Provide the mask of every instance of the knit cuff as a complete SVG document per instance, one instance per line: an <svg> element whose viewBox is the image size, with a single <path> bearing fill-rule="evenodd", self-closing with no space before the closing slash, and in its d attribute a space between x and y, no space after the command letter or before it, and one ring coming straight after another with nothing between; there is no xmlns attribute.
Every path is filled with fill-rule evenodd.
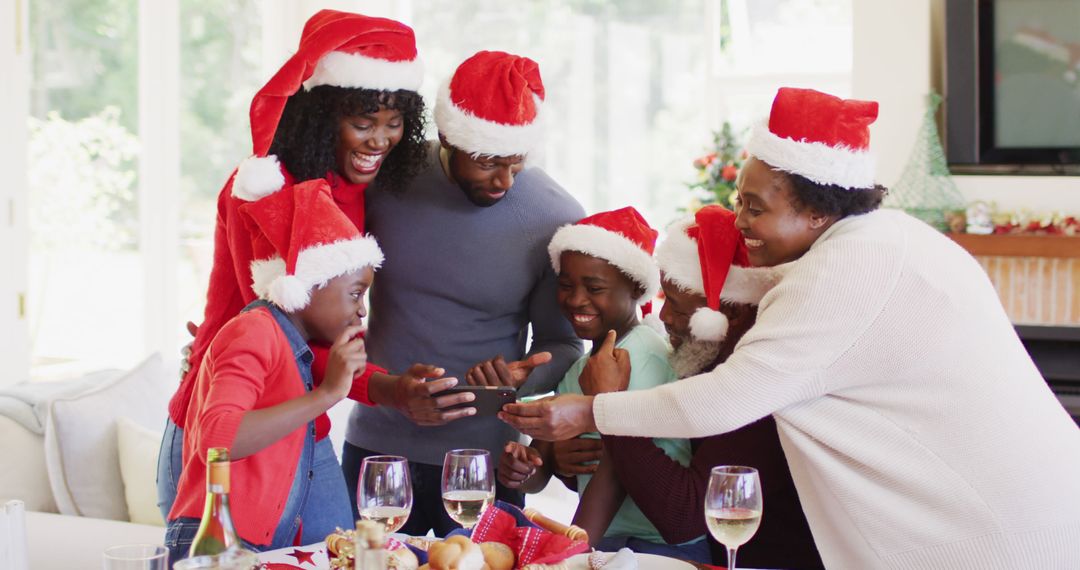
<svg viewBox="0 0 1080 570"><path fill-rule="evenodd" d="M232 448L234 444L239 427L247 411L231 411L220 414L210 421L204 421L201 427L200 446L200 453L205 454L206 449L213 447L223 447Z"/></svg>
<svg viewBox="0 0 1080 570"><path fill-rule="evenodd" d="M611 396L615 396L621 393L601 393L596 395L593 400L593 412L594 420L598 431L602 434L615 435L611 430L617 423L617 418L613 412L615 402L611 400Z"/></svg>
<svg viewBox="0 0 1080 570"><path fill-rule="evenodd" d="M367 363L364 371L353 379L348 398L366 405L372 406L374 403L371 399L369 393L369 386L371 377L376 373L381 373L386 374L386 370L372 363Z"/></svg>

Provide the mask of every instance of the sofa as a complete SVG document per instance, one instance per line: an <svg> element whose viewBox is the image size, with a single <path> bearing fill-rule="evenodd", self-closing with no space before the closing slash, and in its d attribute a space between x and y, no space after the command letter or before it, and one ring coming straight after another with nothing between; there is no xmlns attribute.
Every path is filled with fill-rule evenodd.
<svg viewBox="0 0 1080 570"><path fill-rule="evenodd" d="M0 388L0 483L0 504L13 499L24 501L29 564L34 570L56 568L95 568L101 566L101 552L111 545L164 542L164 524L156 505L156 462L168 399L176 387L178 362L168 362L155 354L128 371L102 371L59 382L31 382Z"/></svg>

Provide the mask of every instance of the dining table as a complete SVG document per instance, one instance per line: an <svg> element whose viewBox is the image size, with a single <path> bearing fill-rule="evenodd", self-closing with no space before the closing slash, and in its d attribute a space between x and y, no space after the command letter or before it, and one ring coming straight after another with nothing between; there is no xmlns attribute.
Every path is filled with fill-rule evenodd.
<svg viewBox="0 0 1080 570"><path fill-rule="evenodd" d="M330 570L330 565L325 542L304 546L283 548L259 553L260 568L268 570ZM635 553L638 570L724 570L724 567L702 565L659 555ZM589 570L588 553L571 556L567 561L567 570ZM762 570L760 569L744 569L740 567L739 570ZM404 536L392 535L402 540Z"/></svg>

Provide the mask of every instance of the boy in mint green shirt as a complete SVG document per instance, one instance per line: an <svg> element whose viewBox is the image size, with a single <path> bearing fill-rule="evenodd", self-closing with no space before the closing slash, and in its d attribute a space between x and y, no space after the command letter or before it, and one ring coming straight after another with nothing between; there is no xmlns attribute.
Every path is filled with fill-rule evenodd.
<svg viewBox="0 0 1080 570"><path fill-rule="evenodd" d="M648 389L675 380L676 376L668 363L668 346L665 338L649 326L640 324L637 309L642 304L644 313L659 289L660 276L652 255L657 234L632 207L591 216L557 231L548 247L553 266L558 275L557 296L560 309L580 338L593 341L593 349L572 365L557 388L558 393L582 393L579 378L590 356L605 346L611 351L610 335L614 335L615 347L628 351L631 367L629 390ZM589 532L590 544L602 550L627 546L636 551L664 554L709 562L708 549L703 537L682 545L667 545L658 531L625 493L610 462L602 458L594 475L580 475L566 483L577 490L581 499L573 522ZM550 478L553 453L551 442L534 441L529 448L512 441L506 445L498 471L501 484L533 493L542 489ZM684 439L654 439L655 444L670 457L685 466L689 464L691 453L689 441ZM599 438L598 433L583 436Z"/></svg>

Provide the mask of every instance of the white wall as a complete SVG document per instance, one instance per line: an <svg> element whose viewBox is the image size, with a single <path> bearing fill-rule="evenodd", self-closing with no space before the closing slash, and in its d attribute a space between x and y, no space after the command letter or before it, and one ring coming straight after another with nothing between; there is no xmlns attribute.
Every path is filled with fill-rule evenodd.
<svg viewBox="0 0 1080 570"><path fill-rule="evenodd" d="M924 112L924 96L932 87L941 93L944 50L944 0L853 0L854 26L853 97L878 100L881 104L880 117L872 128L873 147L878 157L878 178L881 183L890 185L896 182L908 158ZM966 199L996 201L1000 208L1007 210L1029 209L1035 212L1059 211L1080 215L1080 177L1028 176L957 176L953 178Z"/></svg>
<svg viewBox="0 0 1080 570"><path fill-rule="evenodd" d="M27 283L26 262L28 236L26 214L27 181L26 166L27 113L29 108L29 46L27 26L27 0L16 0L4 3L0 13L0 29L14 32L0 34L0 67L5 77L0 83L0 148L0 172L5 172L4 181L0 186L0 276L0 338L1 386L25 380L29 369L29 336L25 311Z"/></svg>

